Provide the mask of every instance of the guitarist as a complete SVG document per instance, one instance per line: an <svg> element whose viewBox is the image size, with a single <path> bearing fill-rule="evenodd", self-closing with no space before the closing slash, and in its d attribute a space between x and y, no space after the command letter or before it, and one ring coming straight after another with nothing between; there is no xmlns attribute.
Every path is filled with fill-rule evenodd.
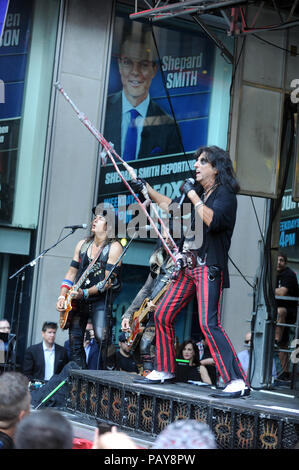
<svg viewBox="0 0 299 470"><path fill-rule="evenodd" d="M129 332L133 315L141 306L144 300L148 297L149 301L147 306L151 305L151 309L145 322L145 327L142 334L139 347L141 361L143 368L143 375L145 376L154 369L155 353L155 335L154 312L157 305L151 304L151 299L154 299L156 296L171 278L174 267L174 264L172 259L165 250L163 246L159 246L152 254L149 261L150 267L150 272L144 285L138 293L130 306L122 316L122 320L121 327L124 332ZM171 242L165 233L163 233L163 237L167 245L171 249ZM157 244L161 245L160 240ZM158 301L162 300L163 296Z"/></svg>
<svg viewBox="0 0 299 470"><path fill-rule="evenodd" d="M56 309L62 314L65 310L65 298L69 291L72 299L72 308L70 312L69 337L71 361L74 361L83 369L87 368L84 346L84 334L89 317L94 325L94 331L96 340L99 346L100 352L103 351L103 343L109 340L107 336L107 318L109 301L107 303L108 295L112 295L119 289L120 285L119 277L120 273L120 266L117 266L108 282L103 287L103 281L107 276L123 251L120 243L114 239L109 239L109 227L107 227L107 217L100 215L95 215L91 225L91 236L78 242L74 251L74 255L69 268L60 287L60 293L56 305ZM97 258L88 276L80 287L76 289L76 283L79 283L82 275L91 262L96 256ZM106 357L102 358L102 363L106 361Z"/></svg>

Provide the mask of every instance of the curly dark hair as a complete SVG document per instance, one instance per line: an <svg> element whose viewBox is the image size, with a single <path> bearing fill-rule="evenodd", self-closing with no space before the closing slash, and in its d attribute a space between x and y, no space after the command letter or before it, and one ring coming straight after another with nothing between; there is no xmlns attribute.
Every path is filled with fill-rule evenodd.
<svg viewBox="0 0 299 470"><path fill-rule="evenodd" d="M233 192L238 193L240 189L240 187L236 179L235 174L232 162L229 153L220 148L216 146L202 146L195 151L194 156L196 159L203 153L205 153L208 160L211 165L218 170L218 174L216 176L216 182L223 185L228 186Z"/></svg>

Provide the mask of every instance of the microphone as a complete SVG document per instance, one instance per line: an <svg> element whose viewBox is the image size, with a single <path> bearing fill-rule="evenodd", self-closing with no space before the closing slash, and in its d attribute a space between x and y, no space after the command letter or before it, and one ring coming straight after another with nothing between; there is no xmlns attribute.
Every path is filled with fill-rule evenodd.
<svg viewBox="0 0 299 470"><path fill-rule="evenodd" d="M152 229L152 225L148 224L141 226L139 226L139 230L144 229L148 230L147 231L151 229Z"/></svg>
<svg viewBox="0 0 299 470"><path fill-rule="evenodd" d="M135 228L135 232L142 230L144 230L148 231L152 229L152 226L149 224L145 224L147 225L139 226L136 230L136 226ZM132 227L131 229L130 227L130 232L133 231Z"/></svg>
<svg viewBox="0 0 299 470"><path fill-rule="evenodd" d="M76 229L83 229L87 228L87 224L81 224L79 225L66 226L63 228L67 228L75 230Z"/></svg>
<svg viewBox="0 0 299 470"><path fill-rule="evenodd" d="M181 206L183 203L186 196L186 195L187 194L183 193L178 204L181 208ZM187 181L188 182L192 184L196 183L194 182L196 181L192 178L188 178L185 182L184 185Z"/></svg>

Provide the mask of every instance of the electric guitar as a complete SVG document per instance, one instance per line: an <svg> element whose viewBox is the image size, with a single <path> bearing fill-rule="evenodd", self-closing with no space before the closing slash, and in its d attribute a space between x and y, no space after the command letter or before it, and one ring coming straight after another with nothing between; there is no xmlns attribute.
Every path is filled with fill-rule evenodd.
<svg viewBox="0 0 299 470"><path fill-rule="evenodd" d="M155 298L151 300L148 298L145 299L139 309L133 314L132 319L130 325L130 335L127 340L127 345L131 346L131 350L134 350L137 345L139 339L144 330L144 326L142 326L142 322L145 320L147 315L151 310L152 304L156 305L162 296L166 291L170 285L172 281L170 280L165 285L159 292L155 297ZM151 305L148 304L151 302Z"/></svg>
<svg viewBox="0 0 299 470"><path fill-rule="evenodd" d="M88 266L79 279L76 284L72 286L70 290L66 293L65 298L65 302L64 306L65 310L62 312L60 312L60 318L59 323L61 329L65 330L69 328L72 316L73 307L72 303L74 300L71 293L79 291L78 290L93 270L94 265L99 257L104 247L100 247L98 252Z"/></svg>

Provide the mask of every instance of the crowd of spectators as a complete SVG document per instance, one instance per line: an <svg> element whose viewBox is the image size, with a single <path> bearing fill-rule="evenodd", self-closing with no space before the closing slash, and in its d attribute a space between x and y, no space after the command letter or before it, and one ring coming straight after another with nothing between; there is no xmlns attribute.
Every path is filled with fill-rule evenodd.
<svg viewBox="0 0 299 470"><path fill-rule="evenodd" d="M96 426L93 442L85 440L84 445L82 440L75 437L71 422L60 411L50 408L45 408L38 410L33 410L30 405L31 399L29 388L29 379L20 372L9 371L3 373L0 377L0 449L74 449L79 448L102 449L141 449L127 433L120 431L114 426L107 432L101 433ZM181 420L171 424L160 434L151 447L157 449L213 449L217 448L214 435L207 425L193 420Z"/></svg>
<svg viewBox="0 0 299 470"><path fill-rule="evenodd" d="M141 449L127 433L119 431L114 425L108 432L101 433L97 426L95 429L93 442L84 440L85 442L75 437L71 422L60 412L54 409L48 408L37 410L32 410L30 404L29 382L27 377L18 372L4 372L0 377L0 449L74 449L78 448L103 449ZM151 447L157 449L217 449L214 435L207 425L193 420L181 420L170 424L160 434Z"/></svg>
<svg viewBox="0 0 299 470"><path fill-rule="evenodd" d="M28 378L21 373L11 371L3 373L0 377L0 449L102 449L106 450L121 449L147 449L135 443L137 442L125 432L119 431L115 425L107 431L102 431L97 427L95 428L93 440L81 439L75 436L72 424L63 413L52 408L45 408L38 410L33 409L30 405L31 398ZM184 419L172 422L160 433L149 447L151 449L214 449L218 448L215 434L208 424L191 419Z"/></svg>

